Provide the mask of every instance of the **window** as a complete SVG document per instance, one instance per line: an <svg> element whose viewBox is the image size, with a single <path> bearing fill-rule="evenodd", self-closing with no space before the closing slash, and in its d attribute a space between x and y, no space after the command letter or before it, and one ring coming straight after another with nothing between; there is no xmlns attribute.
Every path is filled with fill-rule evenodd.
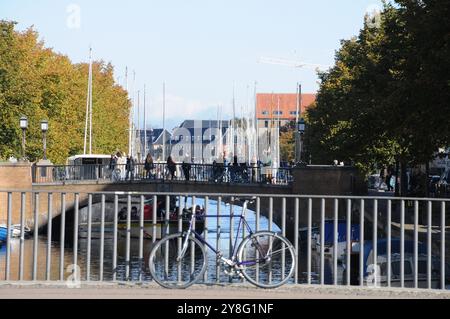
<svg viewBox="0 0 450 319"><path fill-rule="evenodd" d="M269 115L269 112L267 111L262 111L262 115Z"/></svg>
<svg viewBox="0 0 450 319"><path fill-rule="evenodd" d="M274 111L273 114L276 115L281 115L284 113L281 111Z"/></svg>
<svg viewBox="0 0 450 319"><path fill-rule="evenodd" d="M264 124L266 129L267 128L269 127L269 121L265 121Z"/></svg>
<svg viewBox="0 0 450 319"><path fill-rule="evenodd" d="M290 111L290 115L298 115L298 112L296 111Z"/></svg>

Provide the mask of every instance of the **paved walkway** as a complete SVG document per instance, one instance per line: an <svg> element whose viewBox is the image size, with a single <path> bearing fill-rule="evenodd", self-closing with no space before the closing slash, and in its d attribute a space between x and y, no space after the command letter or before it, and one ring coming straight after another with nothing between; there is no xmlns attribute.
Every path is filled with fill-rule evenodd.
<svg viewBox="0 0 450 319"><path fill-rule="evenodd" d="M222 300L231 299L377 299L381 298L398 299L450 299L450 291L439 291L404 289L359 288L308 286L303 285L287 286L273 290L260 289L245 285L196 285L186 290L170 290L164 289L154 284L138 285L134 284L96 283L84 283L80 289L70 289L63 285L44 283L21 284L15 283L0 283L0 299L218 299Z"/></svg>

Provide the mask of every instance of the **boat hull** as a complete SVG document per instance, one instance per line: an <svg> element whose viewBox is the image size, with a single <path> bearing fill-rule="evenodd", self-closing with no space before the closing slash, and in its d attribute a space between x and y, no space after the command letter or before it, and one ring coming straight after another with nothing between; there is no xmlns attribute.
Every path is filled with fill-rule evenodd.
<svg viewBox="0 0 450 319"><path fill-rule="evenodd" d="M5 227L0 227L0 242L6 242L7 238L7 228Z"/></svg>
<svg viewBox="0 0 450 319"><path fill-rule="evenodd" d="M155 225L152 221L144 221L143 235L144 239L153 239L153 235L155 232L155 240L159 240L167 234L179 233L179 222L176 220L171 220L167 223L164 221L158 221ZM141 229L139 221L132 221L130 225L130 238L140 239L140 229ZM117 227L119 236L123 237L127 237L127 221L119 221ZM204 228L204 222L200 221L196 221L196 228L197 232L202 233ZM190 223L187 221L183 221L182 227L182 231L188 230Z"/></svg>

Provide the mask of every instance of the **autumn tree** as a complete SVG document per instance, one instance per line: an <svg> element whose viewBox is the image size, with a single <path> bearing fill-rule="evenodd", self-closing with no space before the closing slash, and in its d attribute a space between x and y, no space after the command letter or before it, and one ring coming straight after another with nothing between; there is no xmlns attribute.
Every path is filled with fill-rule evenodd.
<svg viewBox="0 0 450 319"><path fill-rule="evenodd" d="M57 53L46 47L42 41L38 41L38 33L31 28L22 32L14 31L15 23L8 21L0 21L0 159L6 159L11 156L19 157L21 153L21 132L19 126L19 118L23 115L27 116L29 123L27 134L27 157L33 161L42 158L42 135L39 122L47 118L50 128L48 134L48 157L55 163L64 163L68 156L82 153L83 146L86 100L88 77L88 64L73 64L68 57ZM93 68L93 153L111 153L118 149L125 149L127 142L128 118L131 106L126 91L114 82L113 66L102 61L95 61Z"/></svg>

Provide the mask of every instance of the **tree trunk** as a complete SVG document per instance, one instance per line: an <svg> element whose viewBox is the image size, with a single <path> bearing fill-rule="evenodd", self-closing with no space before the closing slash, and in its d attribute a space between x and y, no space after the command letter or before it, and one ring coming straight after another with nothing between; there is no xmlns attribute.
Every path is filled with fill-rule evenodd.
<svg viewBox="0 0 450 319"><path fill-rule="evenodd" d="M396 160L395 167L395 197L399 197L400 196L399 181L399 162L400 161Z"/></svg>
<svg viewBox="0 0 450 319"><path fill-rule="evenodd" d="M407 170L407 166L406 162L402 160L400 164L401 168L400 167L401 172L400 185L401 190L400 193L401 197L406 197L408 192L408 183Z"/></svg>

